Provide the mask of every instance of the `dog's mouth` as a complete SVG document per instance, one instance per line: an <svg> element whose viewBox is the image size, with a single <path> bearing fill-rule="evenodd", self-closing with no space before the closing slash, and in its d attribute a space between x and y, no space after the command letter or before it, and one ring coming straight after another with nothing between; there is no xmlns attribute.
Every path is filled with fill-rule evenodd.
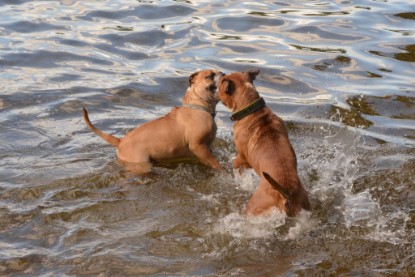
<svg viewBox="0 0 415 277"><path fill-rule="evenodd" d="M213 73L207 78L209 78L211 82L210 86L207 87L208 91L209 91L213 94L217 94L218 90L218 85L220 78L226 75L221 72L218 73Z"/></svg>
<svg viewBox="0 0 415 277"><path fill-rule="evenodd" d="M213 84L208 87L208 88L211 93L216 93L217 89L217 85L215 84Z"/></svg>

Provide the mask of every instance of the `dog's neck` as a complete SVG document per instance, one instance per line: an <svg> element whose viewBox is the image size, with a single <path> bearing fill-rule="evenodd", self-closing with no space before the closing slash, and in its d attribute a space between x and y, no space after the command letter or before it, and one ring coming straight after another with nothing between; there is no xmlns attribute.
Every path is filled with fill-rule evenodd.
<svg viewBox="0 0 415 277"><path fill-rule="evenodd" d="M237 93L242 96L232 98L234 101L233 103L232 112L236 112L248 106L259 99L260 97L259 93L257 92L255 88L250 87L246 87L241 93Z"/></svg>
<svg viewBox="0 0 415 277"><path fill-rule="evenodd" d="M182 105L185 106L199 106L204 108L212 114L215 114L215 110L217 102L218 101L207 99L205 99L186 92L186 93L182 100Z"/></svg>
<svg viewBox="0 0 415 277"><path fill-rule="evenodd" d="M182 104L185 105L196 105L201 106L213 112L215 111L216 103L217 102L210 101L206 99L196 98L183 98L182 100Z"/></svg>

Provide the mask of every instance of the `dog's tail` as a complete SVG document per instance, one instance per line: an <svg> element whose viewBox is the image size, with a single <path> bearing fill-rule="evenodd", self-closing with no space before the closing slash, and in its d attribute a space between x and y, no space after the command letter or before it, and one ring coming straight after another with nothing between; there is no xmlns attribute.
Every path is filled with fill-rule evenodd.
<svg viewBox="0 0 415 277"><path fill-rule="evenodd" d="M84 107L83 109L83 117L87 125L94 133L98 135L112 145L116 147L119 145L120 141L120 139L113 136L105 133L101 131L94 126L92 124L89 119L87 110Z"/></svg>
<svg viewBox="0 0 415 277"><path fill-rule="evenodd" d="M265 172L263 172L263 175L267 181L271 184L272 187L282 195L285 199L290 200L291 200L292 197L290 192L280 184L273 178L267 173Z"/></svg>

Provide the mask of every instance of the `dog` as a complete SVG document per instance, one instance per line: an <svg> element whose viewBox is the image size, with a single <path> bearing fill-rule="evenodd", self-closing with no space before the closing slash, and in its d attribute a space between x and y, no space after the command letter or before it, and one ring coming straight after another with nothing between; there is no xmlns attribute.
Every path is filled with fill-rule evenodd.
<svg viewBox="0 0 415 277"><path fill-rule="evenodd" d="M217 127L214 119L215 115L216 106L219 101L217 94L217 85L220 78L224 74L217 70L203 70L193 73L189 78L189 86L183 98L181 107L173 107L170 113L162 117L146 123L137 127L128 133L123 138L119 138L103 132L93 126L89 119L87 110L83 107L83 117L88 127L95 133L112 145L117 148L117 155L122 164L130 170L140 174L149 172L155 163L180 158L192 156L196 156L202 163L215 169L221 168L219 163L211 151L210 146L215 138Z"/></svg>
<svg viewBox="0 0 415 277"><path fill-rule="evenodd" d="M307 192L302 185L298 176L296 155L288 137L288 133L283 120L272 112L266 105L264 100L260 96L253 84L260 70L251 70L247 72L236 72L222 76L219 82L219 98L222 103L233 112L230 119L234 121L234 142L238 152L232 166L239 171L243 169L252 168L261 178L261 182L247 204L244 213L248 215L260 215L269 213L272 208L276 207L290 217L296 216L302 209L311 210Z"/></svg>

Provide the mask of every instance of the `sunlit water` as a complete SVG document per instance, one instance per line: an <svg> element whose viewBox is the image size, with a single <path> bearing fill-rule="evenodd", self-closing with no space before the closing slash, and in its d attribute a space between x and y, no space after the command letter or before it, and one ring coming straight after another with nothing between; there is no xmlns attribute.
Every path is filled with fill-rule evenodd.
<svg viewBox="0 0 415 277"><path fill-rule="evenodd" d="M0 6L0 275L57 276L63 275L140 276L415 276L415 5L409 1L124 1L63 1L3 0ZM82 119L81 106L88 107L92 122L102 129L120 136L137 125L165 114L175 105L179 105L190 74L199 69L218 68L225 72L242 71L254 67L262 70L255 84L269 106L286 121L298 158L300 177L311 197L312 213L304 212L295 220L275 211L264 217L244 217L241 212L258 183L258 178L251 170L239 176L232 171L231 164L236 154L232 139L232 126L226 108L219 103L216 121L219 128L214 150L225 170L219 173L193 161L156 168L152 174L142 177L131 175L117 163L114 149L87 129Z"/></svg>

